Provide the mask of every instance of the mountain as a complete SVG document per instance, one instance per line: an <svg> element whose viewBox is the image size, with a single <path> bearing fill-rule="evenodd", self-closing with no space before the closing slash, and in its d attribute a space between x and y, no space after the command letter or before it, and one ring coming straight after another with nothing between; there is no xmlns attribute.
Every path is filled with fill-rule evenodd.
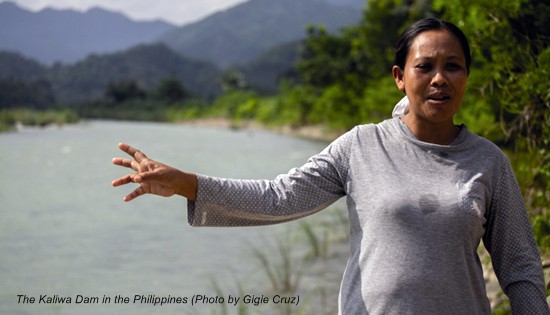
<svg viewBox="0 0 550 315"><path fill-rule="evenodd" d="M143 22L134 22L122 14L108 11L98 8L91 9L83 13L71 10L63 10L45 9L36 13L22 9L12 2L2 2L0 6L0 50L16 51L33 58L43 63L50 64L57 61L68 63L83 59L90 53L101 53L112 52L125 49L135 45L151 42L162 34L174 28L171 24L159 21Z"/></svg>
<svg viewBox="0 0 550 315"><path fill-rule="evenodd" d="M366 0L326 0L329 4L342 6L346 6L358 9L362 9L364 8L366 4Z"/></svg>
<svg viewBox="0 0 550 315"><path fill-rule="evenodd" d="M162 44L150 44L137 46L125 51L101 55L91 55L84 60L70 65L55 65L49 70L48 77L59 101L69 104L96 98L102 95L109 84L121 81L133 81L143 88L148 90L167 78L176 78L181 80L185 87L197 95L207 99L212 99L220 94L220 71L210 63L188 59L174 52Z"/></svg>
<svg viewBox="0 0 550 315"><path fill-rule="evenodd" d="M47 74L47 67L37 61L17 53L0 51L0 79L7 79L27 81L44 79Z"/></svg>
<svg viewBox="0 0 550 315"><path fill-rule="evenodd" d="M184 55L214 62L220 67L225 68L235 64L243 64L256 58L263 52L279 44L305 38L308 24L323 25L330 31L336 31L345 26L357 23L361 17L362 13L358 6L359 0L330 0L331 4L324 0L251 0L225 11L216 13L198 22L177 28L160 37L160 41L165 43L176 51Z"/></svg>
<svg viewBox="0 0 550 315"><path fill-rule="evenodd" d="M211 16L202 21L178 29L163 22L136 23L120 14L98 9L92 9L84 13L68 10L58 10L46 9L36 13L24 10L11 2L0 3L0 81L6 89L15 86L20 90L34 90L40 86L44 92L42 99L49 99L52 93L58 103L69 105L101 96L109 84L125 80L136 82L141 88L150 89L167 78L179 78L187 89L199 96L211 100L220 94L221 71L206 59L242 73L250 86L263 93L276 93L280 77L294 78L293 66L298 58L301 41L306 35L306 29L309 24L324 25L331 31L356 23L361 15L362 0L251 0L242 4ZM167 44L155 42L153 38L163 38ZM179 45L184 48L178 52L170 48Z"/></svg>
<svg viewBox="0 0 550 315"><path fill-rule="evenodd" d="M243 78L248 86L257 91L263 94L274 94L278 91L280 80L285 78L290 79L296 78L297 74L294 66L299 59L302 41L293 41L273 47L261 54L259 57L248 63L237 67L233 70L241 73Z"/></svg>
<svg viewBox="0 0 550 315"><path fill-rule="evenodd" d="M29 107L44 109L55 105L55 96L50 84L46 79L47 73L47 68L43 65L34 60L25 57L16 53L0 52L0 109L6 108Z"/></svg>

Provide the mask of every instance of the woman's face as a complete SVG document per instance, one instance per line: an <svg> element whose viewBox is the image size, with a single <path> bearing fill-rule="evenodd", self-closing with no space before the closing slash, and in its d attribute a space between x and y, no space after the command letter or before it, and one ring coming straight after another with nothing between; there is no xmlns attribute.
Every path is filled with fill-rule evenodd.
<svg viewBox="0 0 550 315"><path fill-rule="evenodd" d="M458 110L463 98L466 88L468 75L464 53L458 39L447 30L432 30L420 33L412 42L409 51L404 70L395 65L392 71L398 88L406 93L409 99L409 115L413 115L413 119L432 124L452 124L454 115Z"/></svg>

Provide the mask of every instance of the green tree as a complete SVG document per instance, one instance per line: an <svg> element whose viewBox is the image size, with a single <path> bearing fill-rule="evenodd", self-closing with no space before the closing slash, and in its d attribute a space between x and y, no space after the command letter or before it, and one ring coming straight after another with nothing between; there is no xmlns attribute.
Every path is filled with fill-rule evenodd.
<svg viewBox="0 0 550 315"><path fill-rule="evenodd" d="M402 29L412 20L434 14L429 1L421 0L412 1L394 0L369 1L360 24L345 29L339 34L330 34L322 27L309 27L307 38L304 42L301 58L297 65L303 84L313 91L316 99L310 107L311 112L306 115L309 122L317 123L324 122L337 129L348 129L359 123L370 121L376 117L381 117L383 112L387 118L392 111L386 108L395 104L401 96L394 85L387 85L391 80L391 69L393 65L394 46ZM366 95L366 93L377 95Z"/></svg>
<svg viewBox="0 0 550 315"><path fill-rule="evenodd" d="M180 79L172 77L166 79L159 83L153 92L153 97L165 102L169 105L179 102L191 97L191 93L186 89Z"/></svg>
<svg viewBox="0 0 550 315"><path fill-rule="evenodd" d="M225 92L229 92L246 89L248 87L248 83L247 83L244 75L240 72L236 70L231 70L224 72L221 79L222 83L222 90Z"/></svg>
<svg viewBox="0 0 550 315"><path fill-rule="evenodd" d="M341 80L347 75L353 73L356 66L350 57L351 51L351 43L348 37L329 34L325 28L310 26L308 29L308 36L304 43L301 54L301 59L297 66L304 84L319 88L325 88L334 84ZM354 28L350 28L347 32L353 32Z"/></svg>
<svg viewBox="0 0 550 315"><path fill-rule="evenodd" d="M123 103L130 100L145 99L147 95L146 91L139 86L138 83L132 80L121 80L108 85L105 92L105 97L110 100L114 101L116 103Z"/></svg>
<svg viewBox="0 0 550 315"><path fill-rule="evenodd" d="M52 89L49 83L43 80L31 81L25 81L14 79L0 79L0 109L5 108L23 108L46 109L55 105L55 97Z"/></svg>
<svg viewBox="0 0 550 315"><path fill-rule="evenodd" d="M424 17L432 17L434 16L431 6L431 2L427 0L375 0L368 2L368 6L363 18L358 26L357 35L353 39L353 56L363 64L364 70L369 76L369 78L378 78L390 75L394 59L394 48L400 34L412 22Z"/></svg>
<svg viewBox="0 0 550 315"><path fill-rule="evenodd" d="M471 90L477 91L478 97L486 99L490 106L497 112L505 134L509 141L526 140L532 146L539 147L545 138L543 126L548 123L548 117L550 84L548 80L548 52L550 32L546 24L550 16L550 4L534 0L509 0L505 1L487 0L434 0L434 8L442 13L443 17L461 26L471 41L475 67L479 68L486 74L484 80L470 86Z"/></svg>

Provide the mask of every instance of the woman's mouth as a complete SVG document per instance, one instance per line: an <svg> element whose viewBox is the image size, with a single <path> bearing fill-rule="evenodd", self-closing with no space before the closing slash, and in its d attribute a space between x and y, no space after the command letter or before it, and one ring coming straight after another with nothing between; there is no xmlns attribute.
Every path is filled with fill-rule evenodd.
<svg viewBox="0 0 550 315"><path fill-rule="evenodd" d="M447 101L451 99L451 97L445 94L439 93L435 93L437 94L432 94L428 96L428 101L429 103L437 105L446 103Z"/></svg>

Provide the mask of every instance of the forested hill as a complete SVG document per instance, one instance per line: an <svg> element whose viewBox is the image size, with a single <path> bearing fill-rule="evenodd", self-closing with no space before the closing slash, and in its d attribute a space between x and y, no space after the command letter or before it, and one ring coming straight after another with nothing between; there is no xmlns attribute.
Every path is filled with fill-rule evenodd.
<svg viewBox="0 0 550 315"><path fill-rule="evenodd" d="M160 40L168 45L181 54L210 61L223 68L236 64L243 64L256 58L263 52L277 45L306 37L306 30L308 25L324 25L330 31L337 31L343 27L357 23L361 19L360 0L333 0L329 2L324 0L251 0L240 5L225 11L218 13L198 22L175 29L162 36Z"/></svg>
<svg viewBox="0 0 550 315"><path fill-rule="evenodd" d="M30 80L44 79L47 74L47 67L37 61L13 52L6 52L0 51L0 79L5 79Z"/></svg>
<svg viewBox="0 0 550 315"><path fill-rule="evenodd" d="M50 72L51 81L57 96L62 100L70 103L94 98L102 94L109 83L125 80L133 80L143 88L148 89L168 77L173 77L181 80L185 87L204 98L211 98L219 94L218 80L219 72L215 66L205 62L192 60L181 56L161 44L137 46L126 51L98 56L93 55L78 63L68 66L54 67Z"/></svg>
<svg viewBox="0 0 550 315"><path fill-rule="evenodd" d="M165 46L158 44L136 44L149 40L164 29L174 29L165 23L135 23L121 14L95 9L82 13L76 11L45 9L36 13L24 10L11 2L0 2L0 51L6 51L0 54L0 92L12 95L14 91L19 91L12 101L6 101L10 107L38 104L44 108L58 103L68 105L100 97L109 84L124 80L134 82L146 90L168 77L178 78L191 93L210 100L220 95L222 75L214 64L225 66L239 64L237 71L241 73L249 86L265 93L275 93L281 77L292 71L299 56L300 41L307 37L307 25L325 25L329 31L336 31L342 27L357 23L361 17L361 8L366 0L275 0L251 0L240 5L215 14L201 21L165 34ZM39 84L49 99L44 101L36 100L28 101L23 95ZM40 31L44 36L35 37ZM55 59L62 62L51 64Z"/></svg>
<svg viewBox="0 0 550 315"><path fill-rule="evenodd" d="M82 59L91 53L102 53L119 51L135 45L151 42L160 35L172 29L173 25L161 21L143 22L135 22L122 14L97 8L91 9L83 13L71 10L63 10L47 9L37 12L28 11L19 7L12 2L2 2L0 6L0 50L11 51L16 51L43 63L50 64L57 61L65 63L74 62Z"/></svg>
<svg viewBox="0 0 550 315"><path fill-rule="evenodd" d="M193 60L183 57L161 44L141 45L121 52L101 55L91 55L83 61L69 65L57 64L49 68L16 53L0 53L0 98L5 95L5 89L15 86L25 90L39 82L46 82L58 103L68 104L95 99L102 96L106 88L110 84L122 81L130 81L134 82L143 89L149 89L167 78L179 79L188 90L197 96L210 99L220 94L219 80L220 72L216 67L209 63Z"/></svg>

